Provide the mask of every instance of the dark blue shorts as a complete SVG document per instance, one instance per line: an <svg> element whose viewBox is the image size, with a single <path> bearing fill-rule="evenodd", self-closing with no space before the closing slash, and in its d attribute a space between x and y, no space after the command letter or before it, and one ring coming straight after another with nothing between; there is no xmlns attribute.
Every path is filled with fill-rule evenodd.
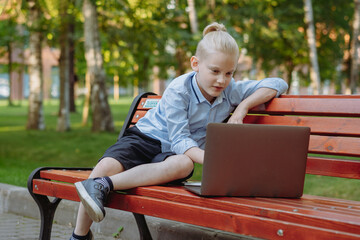
<svg viewBox="0 0 360 240"><path fill-rule="evenodd" d="M177 155L173 152L161 152L161 142L148 136L144 134L135 126L127 129L122 137L113 145L108 148L103 155L99 160L100 161L106 157L110 157L115 159L121 163L123 167L127 170L139 165L150 163L154 163L164 161L168 156ZM192 172L188 177L181 180L183 181L192 176Z"/></svg>

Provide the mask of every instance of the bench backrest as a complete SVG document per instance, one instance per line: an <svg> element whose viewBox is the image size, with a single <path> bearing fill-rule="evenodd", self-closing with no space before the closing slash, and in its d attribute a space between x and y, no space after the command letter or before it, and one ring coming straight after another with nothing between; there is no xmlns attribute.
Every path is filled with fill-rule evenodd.
<svg viewBox="0 0 360 240"><path fill-rule="evenodd" d="M284 95L258 107L251 110L248 115L244 120L245 123L258 124L284 125L301 126L307 126L311 128L311 134L308 154L309 153L306 173L311 174L338 177L360 179L360 96L352 95L318 95L314 96ZM145 93L134 99L134 100L119 136L122 136L126 128L133 126L139 119L145 115L148 110L154 107L161 98L153 93Z"/></svg>

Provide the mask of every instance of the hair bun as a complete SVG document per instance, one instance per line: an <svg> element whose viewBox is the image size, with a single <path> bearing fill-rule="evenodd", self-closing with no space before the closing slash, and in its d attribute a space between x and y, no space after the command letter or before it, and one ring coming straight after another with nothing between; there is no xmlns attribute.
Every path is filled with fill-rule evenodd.
<svg viewBox="0 0 360 240"><path fill-rule="evenodd" d="M218 31L222 31L227 32L226 27L222 24L215 22L214 22L210 24L203 30L203 36L204 36L209 33L211 32Z"/></svg>

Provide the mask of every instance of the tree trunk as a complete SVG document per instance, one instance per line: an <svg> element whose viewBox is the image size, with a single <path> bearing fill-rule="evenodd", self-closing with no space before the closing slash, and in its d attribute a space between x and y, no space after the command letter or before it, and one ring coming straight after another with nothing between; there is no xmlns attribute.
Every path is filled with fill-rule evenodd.
<svg viewBox="0 0 360 240"><path fill-rule="evenodd" d="M69 88L70 82L70 48L69 39L70 35L69 30L69 15L67 12L69 1L63 0L59 2L60 4L60 17L61 21L60 28L60 46L61 50L59 71L60 73L60 103L58 117L57 127L57 131L62 131L62 132L70 130L70 86Z"/></svg>
<svg viewBox="0 0 360 240"><path fill-rule="evenodd" d="M291 89L290 92L290 94L295 95L299 95L300 93L300 80L298 75L298 71L294 70L291 73L291 84L289 84L289 89Z"/></svg>
<svg viewBox="0 0 360 240"><path fill-rule="evenodd" d="M335 94L342 94L342 78L341 74L342 68L342 62L340 61L337 65L335 69L336 69L336 73L335 77L336 75L335 82Z"/></svg>
<svg viewBox="0 0 360 240"><path fill-rule="evenodd" d="M8 72L9 80L8 78L9 88L8 105L11 106L13 105L12 101L13 97L12 95L13 89L12 82L13 84L13 79L12 75L13 69L13 64L12 57L13 53L12 48L13 47L11 43L9 43L8 46Z"/></svg>
<svg viewBox="0 0 360 240"><path fill-rule="evenodd" d="M89 76L90 75L86 74L85 79L85 84L86 92L85 96L83 109L82 114L82 126L86 126L88 119L90 104L91 86Z"/></svg>
<svg viewBox="0 0 360 240"><path fill-rule="evenodd" d="M113 94L114 100L118 101L119 99L119 75L116 75L113 77L114 81L114 87Z"/></svg>
<svg viewBox="0 0 360 240"><path fill-rule="evenodd" d="M73 14L68 15L69 19L68 25L69 27L68 32L69 36L68 40L69 44L69 58L70 64L69 62L70 67L69 71L69 78L70 82L69 86L70 96L70 112L76 112L75 95L75 85L77 81L77 77L75 74L75 46L75 40L74 42L75 34L75 18Z"/></svg>
<svg viewBox="0 0 360 240"><path fill-rule="evenodd" d="M265 78L265 73L262 67L263 65L264 59L260 57L260 58L257 59L256 64L256 80L260 80Z"/></svg>
<svg viewBox="0 0 360 240"><path fill-rule="evenodd" d="M24 46L25 45L24 41L15 41L12 45L13 48L15 52L14 56L19 61L17 66L15 70L15 75L14 79L12 79L15 86L13 90L12 88L14 94L13 99L19 100L19 105L21 105L21 101L22 101L24 97L23 92L23 80L25 68ZM19 23L16 27L17 34L23 39L25 30L25 26Z"/></svg>
<svg viewBox="0 0 360 240"><path fill-rule="evenodd" d="M190 21L191 33L196 34L198 31L198 26L197 15L195 5L195 0L187 0L189 9L189 19Z"/></svg>
<svg viewBox="0 0 360 240"><path fill-rule="evenodd" d="M319 66L317 57L316 40L314 22L313 16L312 1L310 0L304 0L304 8L305 16L304 20L307 27L306 34L307 32L307 39L310 51L309 55L310 57L311 66L310 73L311 84L313 91L314 94L320 94L320 83L321 85Z"/></svg>
<svg viewBox="0 0 360 240"><path fill-rule="evenodd" d="M351 60L350 81L350 85L351 93L354 94L356 93L356 90L359 79L359 56L358 51L360 50L359 46L360 24L360 0L354 0L355 4L354 18L353 23L353 34L351 44L351 51L350 49L351 56Z"/></svg>
<svg viewBox="0 0 360 240"><path fill-rule="evenodd" d="M183 42L182 42L178 44L176 48L175 56L178 66L177 64L176 71L176 76L179 76L184 74L188 68L189 63L188 58L186 55L186 52L183 47L185 43Z"/></svg>
<svg viewBox="0 0 360 240"><path fill-rule="evenodd" d="M297 73L298 71L295 67L292 61L290 60L289 60L285 63L284 68L285 66L284 80L288 83L289 89L288 87L287 94L288 94L291 92L293 92L293 87L295 88L294 91L296 91L296 88L301 86L296 86L296 78L298 78L298 74Z"/></svg>
<svg viewBox="0 0 360 240"><path fill-rule="evenodd" d="M85 57L87 64L87 73L90 79L91 87L91 97L92 121L92 131L114 131L114 126L110 108L108 102L105 81L105 73L103 69L103 61L101 53L101 46L99 36L98 23L97 19L96 6L89 0L84 0L83 4L84 26L85 48Z"/></svg>
<svg viewBox="0 0 360 240"><path fill-rule="evenodd" d="M216 1L214 0L207 0L206 3L208 10L208 19L212 20L210 21L215 21L216 17L215 19L215 15L214 11L215 13Z"/></svg>
<svg viewBox="0 0 360 240"><path fill-rule="evenodd" d="M30 52L28 61L29 81L30 88L29 99L28 117L27 124L27 129L36 129L41 130L45 129L44 117L43 112L43 86L42 59L41 53L42 47L41 48L42 38L40 18L40 11L37 0L28 0L29 11L28 24L30 29L29 52Z"/></svg>

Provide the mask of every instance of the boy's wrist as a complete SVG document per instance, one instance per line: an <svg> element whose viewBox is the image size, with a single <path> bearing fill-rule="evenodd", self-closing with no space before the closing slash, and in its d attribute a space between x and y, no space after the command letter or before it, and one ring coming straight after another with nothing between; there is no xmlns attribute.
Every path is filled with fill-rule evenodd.
<svg viewBox="0 0 360 240"><path fill-rule="evenodd" d="M203 164L204 156L204 150L203 150L198 147L193 147L189 149L184 153L187 156L195 163Z"/></svg>

